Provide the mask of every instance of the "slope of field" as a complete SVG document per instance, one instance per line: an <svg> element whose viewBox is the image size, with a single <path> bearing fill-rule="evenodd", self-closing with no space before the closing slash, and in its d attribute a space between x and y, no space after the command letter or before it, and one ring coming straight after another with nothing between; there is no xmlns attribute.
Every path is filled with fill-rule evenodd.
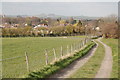
<svg viewBox="0 0 120 80"><path fill-rule="evenodd" d="M114 78L118 78L118 39L102 39L103 42L107 44L107 45L111 47L112 51L113 60L113 64L111 77Z"/></svg>
<svg viewBox="0 0 120 80"><path fill-rule="evenodd" d="M70 48L70 45L74 43L76 44L80 43L80 42L82 38L69 38L55 37L57 38L49 37L42 37L44 38L38 37L27 37L25 38L5 38L1 39L3 40L2 44L3 48L2 55L3 59L7 59L9 60L7 60L3 61L3 77L6 78L6 77L9 78L9 77L12 78L17 78L23 76L25 75L23 74L27 74L26 64L25 59L25 52L29 53L28 54L29 63L29 67L30 71L38 70L39 69L43 67L44 65L45 67L45 49L47 49L48 50L49 62L52 61L54 56L53 55L53 48L55 48L57 56L57 58L61 56L60 55L61 46L63 46L63 55L65 55L67 46L68 44ZM16 57L15 59L8 59L10 58L12 57Z"/></svg>

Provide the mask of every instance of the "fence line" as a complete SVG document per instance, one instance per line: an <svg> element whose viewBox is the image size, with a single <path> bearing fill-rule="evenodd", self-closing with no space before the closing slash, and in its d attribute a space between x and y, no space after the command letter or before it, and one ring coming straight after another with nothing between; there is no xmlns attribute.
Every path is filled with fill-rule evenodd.
<svg viewBox="0 0 120 80"><path fill-rule="evenodd" d="M20 58L25 56L17 56L17 57L12 57L12 58L5 58L5 59L3 59L2 60L0 59L0 61L6 61L6 60L11 60L12 59ZM37 51L30 54L29 54L29 56L35 53L37 53L41 51ZM73 47L73 44L70 45L72 46L73 48L72 48L72 51L76 49L73 49L73 48L75 48L75 47ZM84 44L85 43L85 40L83 40L82 47ZM47 51L48 53L53 50L52 50ZM59 48L54 50L59 50ZM88 41L92 41L90 39ZM74 43L75 44L75 43ZM75 45L76 46L76 45Z"/></svg>
<svg viewBox="0 0 120 80"><path fill-rule="evenodd" d="M18 56L16 57L8 58L0 60L1 61L3 61L15 59L20 58L25 56Z"/></svg>
<svg viewBox="0 0 120 80"><path fill-rule="evenodd" d="M45 52L46 62L45 60L47 66L48 64L48 53L46 48Z"/></svg>
<svg viewBox="0 0 120 80"><path fill-rule="evenodd" d="M53 49L54 56L55 60L54 58L55 62L57 58L56 56L56 52L54 48Z"/></svg>
<svg viewBox="0 0 120 80"><path fill-rule="evenodd" d="M85 40L81 40L77 42L70 45L67 45L63 47L62 45L61 47L56 49L57 48L53 48L53 49L48 51L46 48L44 51L44 56L41 56L44 58L44 62L43 59L42 62L46 63L44 64L47 65L60 59L64 59L62 58L68 55L71 55L82 48L87 42L91 41L91 39L87 38L83 39ZM24 70L28 72L33 71L31 69L31 65L30 67L31 63L29 59L30 56L35 54L33 53L29 55L28 54L26 51L24 56L19 56L5 59L1 60L0 61L4 61L11 60L23 57L25 58L25 62L26 66L25 69L27 70ZM41 61L40 59L36 61Z"/></svg>
<svg viewBox="0 0 120 80"><path fill-rule="evenodd" d="M90 40L86 39L82 41L82 44L75 46L77 45L74 43L74 48L72 43L71 48L71 53L72 51L77 49L77 46L79 46L80 49L82 45L83 46L85 44L87 44L85 43L92 40L88 39ZM0 61L4 61L14 59L23 57L25 56L18 56L16 57L8 58L0 60ZM53 50L54 53L54 51L55 50L60 50L59 49L58 47L58 49L53 48L54 50ZM50 53L49 52L51 51L52 51L52 50L50 50L46 52ZM33 52L36 53L41 51L35 51L37 52ZM61 57L63 54L64 53L61 53ZM68 44L67 46L68 51L69 50L68 48ZM31 56L33 54L32 52ZM68 53L69 51L66 52ZM61 48L62 49L62 45ZM61 51L62 51L63 50L61 50ZM29 54L29 56L30 56L30 55Z"/></svg>
<svg viewBox="0 0 120 80"><path fill-rule="evenodd" d="M30 72L29 66L29 62L27 52L25 52L26 62L27 67L27 71Z"/></svg>

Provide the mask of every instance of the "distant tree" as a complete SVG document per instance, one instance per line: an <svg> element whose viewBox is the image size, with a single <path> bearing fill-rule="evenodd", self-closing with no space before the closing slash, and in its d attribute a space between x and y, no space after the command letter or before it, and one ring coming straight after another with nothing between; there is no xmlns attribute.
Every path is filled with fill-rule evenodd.
<svg viewBox="0 0 120 80"><path fill-rule="evenodd" d="M105 34L103 35L107 38L118 38L118 31L119 33L118 28L118 23L116 23L117 21L117 16L115 15L110 15L110 16L102 18L103 21L100 25L101 30L102 34Z"/></svg>
<svg viewBox="0 0 120 80"><path fill-rule="evenodd" d="M75 27L71 25L67 25L66 28L66 32L69 36L70 35L73 33L74 28Z"/></svg>

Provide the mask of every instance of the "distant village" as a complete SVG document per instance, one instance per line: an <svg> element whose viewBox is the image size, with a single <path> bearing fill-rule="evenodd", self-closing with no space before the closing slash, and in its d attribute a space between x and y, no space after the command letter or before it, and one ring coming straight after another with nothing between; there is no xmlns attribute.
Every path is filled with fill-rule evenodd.
<svg viewBox="0 0 120 80"><path fill-rule="evenodd" d="M71 17L68 19L64 19L60 18L54 19L47 17L49 18L41 18L33 16L29 17L23 17L19 16L15 17L7 17L6 15L2 15L2 24L0 24L0 28L2 28L2 36L5 37L12 37L29 36L51 36L49 35L56 36L62 36L79 35L94 35L107 37L111 37L118 38L117 31L118 33L117 28L118 28L117 25L118 24L117 20L115 16L114 17L112 16L104 18L94 19L75 19L72 17ZM112 19L109 19L110 18ZM110 31L107 31L108 30Z"/></svg>
<svg viewBox="0 0 120 80"><path fill-rule="evenodd" d="M72 17L67 20L62 20L64 19L59 18L55 20L56 19L46 18L39 18L34 16L30 17L23 17L19 16L15 17L8 17L4 15L2 17L2 24L0 26L2 28L12 28L23 27L30 26L34 28L43 27L52 27L54 25L55 27L55 24L58 25L57 23L59 23L60 26L65 26L70 24L74 25L74 24L78 25L76 24L82 24L80 25L85 24L83 26L87 25L86 24L97 26L97 22L101 20L91 20L93 19L89 20L77 20L72 18ZM96 22L96 25L95 24Z"/></svg>

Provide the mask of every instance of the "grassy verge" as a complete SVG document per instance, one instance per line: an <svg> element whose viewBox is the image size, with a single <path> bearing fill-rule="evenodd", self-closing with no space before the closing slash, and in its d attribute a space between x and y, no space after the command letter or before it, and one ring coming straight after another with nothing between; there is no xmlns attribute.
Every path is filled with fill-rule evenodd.
<svg viewBox="0 0 120 80"><path fill-rule="evenodd" d="M77 73L76 71L73 75L69 76L72 78L94 78L95 76L95 75L99 69L102 61L103 60L105 51L103 45L100 43L98 43L99 45L95 53L88 61L85 65L78 70L77 69Z"/></svg>
<svg viewBox="0 0 120 80"><path fill-rule="evenodd" d="M113 61L113 65L112 69L111 78L118 78L118 39L102 39L102 41L106 44L111 47L112 51Z"/></svg>
<svg viewBox="0 0 120 80"><path fill-rule="evenodd" d="M88 53L88 52L95 44L96 43L92 42L90 44L79 52L75 54L73 55L75 56L71 56L65 59L59 61L54 64L50 64L37 72L31 72L28 76L27 78L45 78L49 76L50 75L51 75L59 70L64 68L70 64L75 60L83 56Z"/></svg>

